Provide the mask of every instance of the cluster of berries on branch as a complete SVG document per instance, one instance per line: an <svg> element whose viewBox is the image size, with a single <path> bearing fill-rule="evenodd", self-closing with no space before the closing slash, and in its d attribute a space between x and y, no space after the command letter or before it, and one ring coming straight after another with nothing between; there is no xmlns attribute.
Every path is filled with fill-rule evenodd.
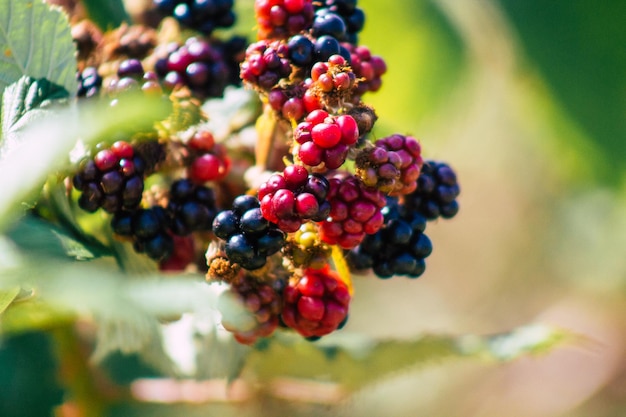
<svg viewBox="0 0 626 417"><path fill-rule="evenodd" d="M413 136L395 133L374 141L372 131L379 116L362 98L380 89L387 68L384 60L357 42L366 17L356 0L255 0L257 39L250 43L241 35L219 40L213 30L234 25L233 0L154 0L151 5L163 16L173 16L184 30L163 40L155 29L131 25L103 34L93 50L85 47L77 71L80 98L99 96L116 100L132 89L172 101L172 114L148 133L143 132L99 146L81 161L72 177L77 206L90 214L103 209L114 238L130 243L136 252L157 261L162 271L196 270L205 273L208 281L229 284L228 295L238 299L253 318L244 329L225 319L223 324L240 343L251 344L279 329L290 328L311 342L344 326L354 290L350 274L371 271L378 277L406 276L413 279L422 275L433 246L425 233L427 221L456 216L460 189L454 171L445 163L422 159L422 144ZM244 143L242 128L236 121L223 130L211 130L217 116L204 109L223 98L229 88L252 91L251 98L260 108L245 126L255 125L255 139Z"/></svg>

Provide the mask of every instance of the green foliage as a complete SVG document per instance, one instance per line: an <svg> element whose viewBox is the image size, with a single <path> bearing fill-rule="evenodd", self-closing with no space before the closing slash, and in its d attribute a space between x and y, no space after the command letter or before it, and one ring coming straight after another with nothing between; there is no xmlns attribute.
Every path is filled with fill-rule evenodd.
<svg viewBox="0 0 626 417"><path fill-rule="evenodd" d="M556 100L594 141L603 154L603 163L608 163L612 169L605 170L602 180L614 183L621 177L615 175L615 170L626 168L626 148L623 141L626 136L626 100L623 92L626 87L626 32L623 27L626 13L626 3L618 1L597 3L580 0L560 2L500 0L500 4L519 34L518 39L528 57L530 66L537 68L546 81Z"/></svg>
<svg viewBox="0 0 626 417"><path fill-rule="evenodd" d="M50 82L62 86L72 95L76 92L77 86L75 74L76 63L75 54L75 46L72 40L68 19L62 11L56 8L52 8L41 0L30 1L16 0L0 0L0 8L3 12L0 16L0 93L9 85L15 82L25 75L38 79L44 78Z"/></svg>
<svg viewBox="0 0 626 417"><path fill-rule="evenodd" d="M129 18L124 7L124 4L122 0L83 0L82 3L85 8L90 19L91 20L102 29L106 31L117 27L124 22L129 22Z"/></svg>

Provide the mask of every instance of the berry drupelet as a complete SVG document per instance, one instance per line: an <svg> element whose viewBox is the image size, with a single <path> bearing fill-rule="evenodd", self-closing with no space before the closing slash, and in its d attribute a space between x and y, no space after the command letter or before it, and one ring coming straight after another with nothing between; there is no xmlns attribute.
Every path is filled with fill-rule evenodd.
<svg viewBox="0 0 626 417"><path fill-rule="evenodd" d="M169 233L169 220L165 209L159 206L155 206L148 209L139 209L131 212L127 211L122 211L115 214L111 221L111 226L114 233L123 237L132 238L135 251L145 254L154 260L161 261L167 259L174 252L174 241L172 237Z"/></svg>
<svg viewBox="0 0 626 417"><path fill-rule="evenodd" d="M181 24L209 36L216 28L227 28L232 26L237 18L233 10L234 0L153 0L153 4L162 14L172 16Z"/></svg>

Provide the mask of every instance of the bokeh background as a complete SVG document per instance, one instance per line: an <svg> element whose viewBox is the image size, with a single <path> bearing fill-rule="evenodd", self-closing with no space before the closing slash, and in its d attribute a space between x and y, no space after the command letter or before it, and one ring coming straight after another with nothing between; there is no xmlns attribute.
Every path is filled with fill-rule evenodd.
<svg viewBox="0 0 626 417"><path fill-rule="evenodd" d="M379 138L392 133L410 134L420 139L425 158L447 161L457 172L462 189L459 216L429 225L427 232L435 247L423 276L416 281L398 277L384 281L371 276L355 277L355 296L346 333L381 339L412 340L422 334L494 334L532 323L544 323L564 328L580 336L545 353L502 364L476 358L428 363L387 376L347 397L324 391L323 385L285 385L283 397L260 387L251 398L232 386L229 397L222 392L224 385L192 385L184 403L165 404L169 385L162 386L159 402L140 404L122 401L107 416L307 416L412 417L416 416L513 417L616 417L626 415L626 118L626 2L619 0L596 2L586 0L358 0L368 19L359 41L388 62L381 92L365 95L365 102L374 106L380 118L373 134ZM99 391L121 398L114 388L89 375L78 375L76 390L89 394ZM35 355L1 356L4 364L44 369L54 360ZM238 0L239 17L238 30L254 37L253 0ZM10 388L29 381L6 381L12 370L0 367L0 399L12 398ZM34 353L47 342L35 334L19 341ZM220 392L207 401L194 402L193 389ZM67 405L59 410L59 416L79 416L77 409ZM91 415L99 415L101 405L93 405ZM185 386L171 385L173 391L183 392ZM89 357L89 352L76 351L77 356Z"/></svg>

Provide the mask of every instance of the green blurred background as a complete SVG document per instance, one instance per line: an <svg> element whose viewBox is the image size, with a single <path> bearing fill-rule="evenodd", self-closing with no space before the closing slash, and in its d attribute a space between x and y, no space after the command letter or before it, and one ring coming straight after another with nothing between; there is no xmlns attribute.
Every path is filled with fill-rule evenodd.
<svg viewBox="0 0 626 417"><path fill-rule="evenodd" d="M385 59L389 69L380 92L364 96L367 103L374 106L380 118L374 133L378 137L397 132L419 137L426 158L444 160L456 168L462 189L458 217L429 225L427 232L435 247L423 277L416 281L399 278L384 281L369 277L355 277L355 297L346 331L379 338L411 339L422 333L489 334L536 322L559 325L581 335L580 342L565 345L545 355L499 364L470 360L433 363L386 378L346 398L321 403L288 401L262 393L252 402L221 402L199 405L123 405L111 411L110 416L308 416L411 417L415 416L514 417L614 417L626 415L626 212L626 6L625 0L594 2L587 0L358 0L368 18L360 42ZM239 30L253 36L252 0L239 0ZM32 363L37 354L25 349L20 359L2 357L6 364ZM22 342L34 347L47 343L36 336ZM0 387L0 399L10 396L11 392Z"/></svg>

